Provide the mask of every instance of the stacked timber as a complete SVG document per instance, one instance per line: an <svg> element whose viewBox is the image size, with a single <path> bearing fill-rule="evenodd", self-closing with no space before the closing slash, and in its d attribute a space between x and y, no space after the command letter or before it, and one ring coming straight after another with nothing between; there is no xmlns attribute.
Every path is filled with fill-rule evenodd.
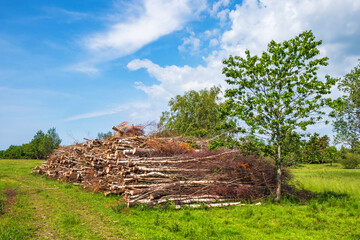
<svg viewBox="0 0 360 240"><path fill-rule="evenodd" d="M143 203L150 205L160 204L172 201L179 205L197 202L203 203L230 202L246 199L260 198L270 194L275 188L275 182L274 167L271 163L251 157L242 156L239 151L211 151L207 150L195 151L182 142L171 139L153 139L141 136L125 137L115 136L104 140L90 140L84 143L59 148L43 165L35 168L35 172L57 179L82 186L90 190L104 192L105 195L114 194L122 195L128 206Z"/></svg>

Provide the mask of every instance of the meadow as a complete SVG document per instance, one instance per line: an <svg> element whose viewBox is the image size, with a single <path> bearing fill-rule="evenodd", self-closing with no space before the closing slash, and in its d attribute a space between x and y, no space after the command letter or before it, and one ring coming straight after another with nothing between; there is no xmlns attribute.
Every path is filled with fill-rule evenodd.
<svg viewBox="0 0 360 240"><path fill-rule="evenodd" d="M270 199L261 199L261 206L248 203L243 206L238 206L222 208L211 208L203 207L199 209L184 208L176 211L171 203L165 208L156 207L152 209L142 205L131 208L124 207L119 196L110 196L106 197L100 193L87 192L79 186L71 185L47 178L43 176L29 174L34 167L43 163L38 160L0 160L0 239L160 239L360 239L360 169L343 169L339 164L304 165L291 169L294 183L317 194L310 199L299 199L293 196L284 197L280 204L275 203Z"/></svg>

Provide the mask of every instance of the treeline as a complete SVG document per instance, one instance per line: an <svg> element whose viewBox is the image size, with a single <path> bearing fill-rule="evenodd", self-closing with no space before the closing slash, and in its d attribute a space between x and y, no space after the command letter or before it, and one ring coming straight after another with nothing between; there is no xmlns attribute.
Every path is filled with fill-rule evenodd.
<svg viewBox="0 0 360 240"><path fill-rule="evenodd" d="M307 139L304 139L295 131L288 134L283 143L283 156L284 166L295 165L301 163L311 163L309 164L317 163L332 163L337 161L340 155L340 153L335 146L331 146L330 139L327 135L321 137L316 132ZM250 155L275 158L276 152L276 145L267 143L263 140L253 135L249 135L238 141L237 148L242 149L242 152L246 155ZM215 142L210 146L213 148L217 148L224 145Z"/></svg>
<svg viewBox="0 0 360 240"><path fill-rule="evenodd" d="M188 137L202 138L206 138L210 140L210 149L217 149L221 147L234 148L241 149L245 155L250 155L268 158L275 158L277 153L275 144L266 141L260 137L253 134L248 134L237 138L230 133L237 131L237 125L232 121L226 121L221 118L221 107L225 104L221 100L219 96L221 92L219 87L212 87L214 88L187 92L183 95L178 95L169 101L170 110L163 112L160 121L160 136L176 136L180 135ZM360 162L359 150L360 145L355 143L349 148L343 147L339 150L331 143L331 139L327 135L321 136L317 133L305 137L305 134L300 134L296 131L292 131L286 135L282 143L283 147L282 149L284 166L288 166L305 163L315 164L341 162L345 168L355 168ZM100 139L104 136L99 134ZM334 124L337 124L336 119Z"/></svg>
<svg viewBox="0 0 360 240"><path fill-rule="evenodd" d="M342 78L336 79L326 77L326 84L314 77L317 69L304 76L295 72L292 78L285 78L281 81L281 76L268 74L274 69L262 65L259 58L248 55L246 59L238 57L231 57L223 63L229 65L222 70L229 79L227 83L235 86L225 90L225 100L220 99L222 94L219 87L197 91L189 91L182 95L178 95L169 101L169 110L162 113L160 120L160 132L164 136L175 136L179 135L188 137L207 138L211 143L210 148L241 148L245 154L255 155L275 159L278 164L285 166L302 163L328 163L339 162L343 164L345 168L356 168L360 163L360 64ZM332 120L333 130L335 134L333 143L327 135L321 136L317 133L311 135L306 132L306 126L316 124L326 115ZM289 42L284 42L281 49L274 43L269 44L269 50L273 48L282 53L280 57L276 56L273 64L275 69L283 67L287 69L291 62L289 52L282 52L289 47ZM323 98L337 82L343 96L337 99ZM321 108L327 107L332 110L330 114L326 114ZM311 32L307 32L308 38L315 41ZM268 57L263 60L264 64L272 60ZM294 42L294 47L298 47L297 42L297 37ZM283 65L279 65L280 58L284 60ZM255 61L259 61L259 65L254 65ZM335 148L339 144L342 149Z"/></svg>
<svg viewBox="0 0 360 240"><path fill-rule="evenodd" d="M61 140L56 132L56 128L51 128L45 133L40 130L35 134L32 140L28 143L18 146L11 145L8 149L0 151L0 159L46 159L53 151L59 147Z"/></svg>
<svg viewBox="0 0 360 240"><path fill-rule="evenodd" d="M343 146L338 150L335 146L331 144L330 139L327 135L321 136L317 133L312 134L309 138L303 138L296 132L291 132L285 139L283 143L283 166L292 166L300 164L313 164L330 163L328 164L337 163L341 163L345 168L349 169L356 168L360 163L360 149L356 148L346 148ZM236 148L241 149L245 155L251 155L266 158L273 159L277 153L276 150L276 145L267 143L263 140L253 135L248 135L237 142ZM212 148L218 148L225 145L214 142L209 146Z"/></svg>
<svg viewBox="0 0 360 240"><path fill-rule="evenodd" d="M200 138L206 138L210 140L210 149L217 149L221 147L234 148L242 149L243 153L246 155L260 156L266 158L275 158L277 153L276 144L268 142L259 136L252 134L242 134L246 136L240 136L234 132L238 133L239 126L233 121L225 121L221 116L221 109L224 104L221 100L219 96L221 92L219 87L212 87L214 88L187 92L183 95L179 95L169 101L170 110L162 113L159 130L161 136L182 136ZM343 143L338 141L340 137L344 141L346 135L351 136L346 141L352 144L345 144L338 150L327 135L321 136L317 133L310 135L303 134L293 131L287 134L282 143L282 150L284 166L288 166L305 163L315 164L340 162L345 168L356 168L360 163L360 145L356 138L356 134L351 135L346 132L350 129L345 127L347 125L344 119L344 108L341 108L337 114L333 124L337 133L334 143ZM341 129L338 128L340 120L342 125Z"/></svg>

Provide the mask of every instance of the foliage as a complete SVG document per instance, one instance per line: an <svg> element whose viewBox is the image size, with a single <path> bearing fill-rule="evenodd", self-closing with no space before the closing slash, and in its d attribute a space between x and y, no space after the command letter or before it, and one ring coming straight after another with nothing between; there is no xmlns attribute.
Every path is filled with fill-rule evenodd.
<svg viewBox="0 0 360 240"><path fill-rule="evenodd" d="M210 138L222 133L218 128L222 121L220 119L218 114L220 105L219 100L220 88L215 86L209 89L205 89L198 91L189 91L182 95L178 95L170 100L168 104L170 107L170 111L163 112L160 121L160 125L163 126L163 130L168 130L175 131L181 135L189 137Z"/></svg>
<svg viewBox="0 0 360 240"><path fill-rule="evenodd" d="M113 136L113 133L110 131L109 131L105 133L101 132L99 132L97 136L97 139L102 140Z"/></svg>
<svg viewBox="0 0 360 240"><path fill-rule="evenodd" d="M230 149L240 149L241 147L241 142L240 142L232 136L230 135L229 135L225 137L217 137L212 140L209 145L209 150L214 150L214 149L218 150L222 147L224 147Z"/></svg>
<svg viewBox="0 0 360 240"><path fill-rule="evenodd" d="M337 161L339 157L339 152L335 146L330 146L325 149L325 153L326 157L325 156L326 162L327 162L331 164Z"/></svg>
<svg viewBox="0 0 360 240"><path fill-rule="evenodd" d="M7 159L44 159L48 157L53 151L59 147L61 140L56 132L56 128L51 128L45 133L40 130L35 134L32 140L28 143L24 144L20 146L15 146L11 145L7 150L1 151L0 158Z"/></svg>
<svg viewBox="0 0 360 240"><path fill-rule="evenodd" d="M336 83L338 79L333 79L327 76L325 81L318 80L317 73L320 66L327 66L328 57L314 59L320 52L317 47L321 45L322 41L315 41L315 37L311 31L305 31L294 38L280 43L273 41L269 43L267 51L260 56L251 56L249 50L245 52L245 57L231 56L223 62L225 66L223 72L227 78L226 82L233 87L226 90L225 96L227 100L222 112L224 117L237 118L244 121L248 127L246 131L267 135L270 143L275 143L277 147L275 159L279 176L277 194L277 201L279 201L281 192L281 171L283 160L281 153L283 144L287 134L297 128L304 130L309 126L321 120L324 113L321 109L326 106L336 107L340 102L324 97Z"/></svg>
<svg viewBox="0 0 360 240"><path fill-rule="evenodd" d="M0 158L3 159L11 158L12 159L18 159L25 158L25 149L24 145L20 146L18 146L10 145L9 148L0 152Z"/></svg>
<svg viewBox="0 0 360 240"><path fill-rule="evenodd" d="M242 151L242 153L246 156L251 155L259 157L264 155L265 142L262 140L253 135L249 135L245 137L244 137L239 147Z"/></svg>
<svg viewBox="0 0 360 240"><path fill-rule="evenodd" d="M339 161L343 166L346 169L355 169L360 163L360 154L355 153L347 152L339 159Z"/></svg>
<svg viewBox="0 0 360 240"><path fill-rule="evenodd" d="M276 145L267 143L262 139L253 135L247 135L247 136L239 138L239 140L234 139L233 137L229 137L226 139L220 139L220 138L213 140L209 146L210 149L219 149L220 147L224 147L232 149L236 148L242 150L243 155L250 155L260 157L270 157L275 160L276 156ZM284 166L289 166L293 165L298 164L302 156L302 152L303 140L301 140L301 135L294 131L287 134L283 142L283 148L282 153Z"/></svg>
<svg viewBox="0 0 360 240"><path fill-rule="evenodd" d="M343 96L344 102L342 108L338 110L336 116L336 120L334 123L334 129L337 134L335 140L336 141L343 144L348 144L352 148L359 144L360 134L360 61L359 65L352 70L341 79L339 83L339 89L345 93L345 96Z"/></svg>
<svg viewBox="0 0 360 240"><path fill-rule="evenodd" d="M302 162L307 163L322 163L326 162L327 158L327 152L326 150L329 146L329 137L326 135L322 136L324 137L319 137L319 134L315 133L314 133L306 143L302 149L302 153L303 157L302 158Z"/></svg>

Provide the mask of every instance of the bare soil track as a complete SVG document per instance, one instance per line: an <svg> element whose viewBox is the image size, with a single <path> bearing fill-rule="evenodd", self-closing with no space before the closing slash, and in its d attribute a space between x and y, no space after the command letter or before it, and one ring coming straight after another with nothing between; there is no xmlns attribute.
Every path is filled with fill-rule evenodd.
<svg viewBox="0 0 360 240"><path fill-rule="evenodd" d="M103 198L102 196L86 194L85 191L77 187L55 182L44 178L39 181L39 177L31 176L26 176L10 175L0 180L3 181L14 187L5 189L3 193L7 199L2 202L3 210L3 214L15 216L23 215L21 207L28 209L30 213L24 221L32 222L29 230L32 229L35 234L32 234L31 239L120 239L124 237L128 239L132 237L127 234L127 230L120 226L116 226L116 222L109 217L104 211L99 211L98 208L107 208L107 211L113 211L110 204L107 206L97 204L97 196ZM88 197L87 201L83 201L84 193ZM16 204L20 206L15 207ZM115 203L113 198L113 204Z"/></svg>

